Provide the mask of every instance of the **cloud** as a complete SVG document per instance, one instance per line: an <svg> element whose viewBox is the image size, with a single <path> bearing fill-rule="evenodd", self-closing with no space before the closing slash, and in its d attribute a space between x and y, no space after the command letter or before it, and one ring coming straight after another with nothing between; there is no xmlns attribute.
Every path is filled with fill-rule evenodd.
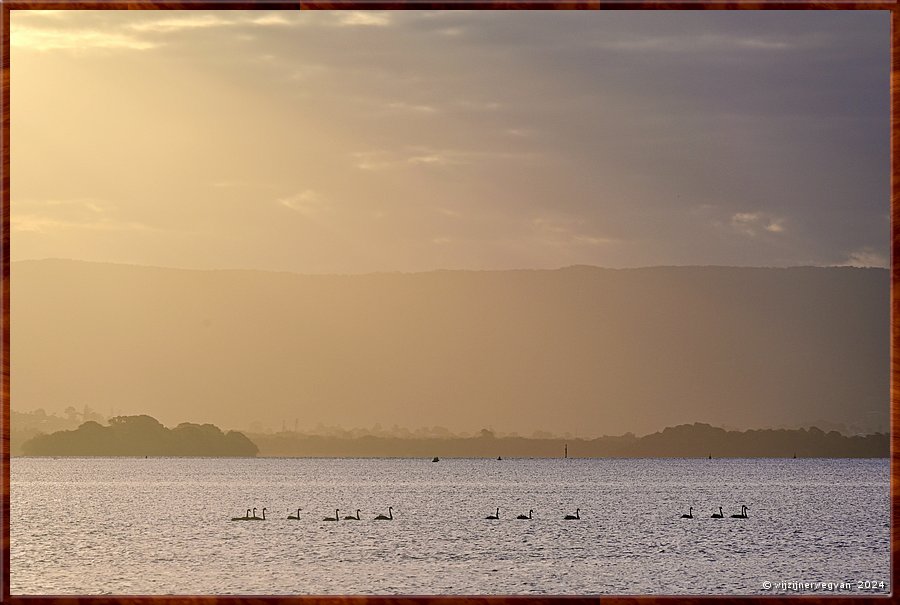
<svg viewBox="0 0 900 605"><path fill-rule="evenodd" d="M581 245L596 246L613 243L617 240L609 238L599 237L577 234L572 234L570 238L571 243Z"/></svg>
<svg viewBox="0 0 900 605"><path fill-rule="evenodd" d="M362 170L375 171L408 167L442 167L470 163L465 158L465 153L419 148L417 152L409 152L403 154L399 154L383 151L358 152L351 155L356 159L356 166Z"/></svg>
<svg viewBox="0 0 900 605"><path fill-rule="evenodd" d="M376 171L390 168L396 164L396 161L388 159L390 155L382 151L368 151L366 152L356 152L350 155L354 158L356 167L362 170L371 171Z"/></svg>
<svg viewBox="0 0 900 605"><path fill-rule="evenodd" d="M352 153L356 167L363 170L373 171L417 167L429 167L433 168L453 166L461 166L490 161L518 161L538 159L540 154L529 152L480 151L452 149L439 149L421 146L406 147L402 152L393 152L385 150L377 150Z"/></svg>
<svg viewBox="0 0 900 605"><path fill-rule="evenodd" d="M786 50L795 48L798 45L782 40L777 40L757 38L736 38L734 42L736 47L743 48L766 50Z"/></svg>
<svg viewBox="0 0 900 605"><path fill-rule="evenodd" d="M444 166L464 163L445 154L437 153L429 153L431 154L419 155L406 158L407 163L411 164L439 166Z"/></svg>
<svg viewBox="0 0 900 605"><path fill-rule="evenodd" d="M459 27L449 27L447 28L439 29L438 31L441 35L454 37L459 36L465 33L465 28Z"/></svg>
<svg viewBox="0 0 900 605"><path fill-rule="evenodd" d="M247 13L225 13L229 17L225 17L220 13L202 13L159 19L145 20L131 24L130 28L136 31L160 33L169 33L181 31L221 27L244 26L250 25L263 27L296 25L302 22L298 19L288 19L282 12L276 12L263 14Z"/></svg>
<svg viewBox="0 0 900 605"><path fill-rule="evenodd" d="M73 199L69 200L29 200L15 202L10 215L11 231L38 233L50 233L75 230L106 231L150 231L154 229L138 221L122 220L113 216L115 208L110 204L91 199Z"/></svg>
<svg viewBox="0 0 900 605"><path fill-rule="evenodd" d="M462 100L457 102L457 105L467 110L482 111L495 111L500 109L504 106L502 103L495 101L482 101Z"/></svg>
<svg viewBox="0 0 900 605"><path fill-rule="evenodd" d="M304 81L321 74L327 70L326 66L321 64L306 64L304 65L294 65L291 72L288 77L289 80L298 81Z"/></svg>
<svg viewBox="0 0 900 605"><path fill-rule="evenodd" d="M43 51L54 50L115 49L146 50L158 47L159 43L134 34L167 34L187 30L193 30L242 25L271 26L295 23L276 13L258 15L253 13L236 16L223 17L220 13L191 14L173 17L137 20L126 27L132 34L113 30L109 25L101 30L99 25L94 28L64 29L56 27L64 16L51 11L44 11L53 20L47 19L39 25L21 25L18 14L11 29L10 42L12 46ZM22 11L28 14L36 11Z"/></svg>
<svg viewBox="0 0 900 605"><path fill-rule="evenodd" d="M47 18L59 20L68 16L73 11L61 10L22 10L16 11L15 16L16 20L37 18L38 19L43 19Z"/></svg>
<svg viewBox="0 0 900 605"><path fill-rule="evenodd" d="M230 26L238 22L233 19L227 19L215 14L201 14L144 21L131 24L130 28L137 31L148 32L168 33L177 31L199 29L215 27Z"/></svg>
<svg viewBox="0 0 900 605"><path fill-rule="evenodd" d="M62 50L109 49L145 50L155 48L158 44L125 34L86 29L76 30L65 30L49 28L38 28L19 25L11 28L9 44L13 47L26 48L39 51Z"/></svg>
<svg viewBox="0 0 900 605"><path fill-rule="evenodd" d="M730 220L730 225L732 229L749 237L755 237L761 233L765 232L772 233L783 233L785 230L785 219L767 213L759 212L741 212L733 215Z"/></svg>
<svg viewBox="0 0 900 605"><path fill-rule="evenodd" d="M339 25L346 26L387 26L391 24L391 16L385 12L359 11L340 12L338 20Z"/></svg>
<svg viewBox="0 0 900 605"><path fill-rule="evenodd" d="M583 228L586 221L579 219L536 217L531 220L531 227L540 242L544 244L559 246L598 246L616 243L620 240L593 234L585 233Z"/></svg>
<svg viewBox="0 0 900 605"><path fill-rule="evenodd" d="M282 13L270 13L262 16L251 18L248 22L255 25L268 26L275 26L296 24L298 21L292 21L285 18Z"/></svg>
<svg viewBox="0 0 900 605"><path fill-rule="evenodd" d="M290 20L280 13L223 13L198 13L162 18L148 18L152 13L138 16L123 29L114 30L111 24L97 24L90 28L61 28L69 15L62 14L73 11L18 11L11 25L10 44L15 47L44 51L59 50L111 49L148 50L160 46L159 42L144 36L158 34L170 34L175 32L236 26L258 26L262 27L291 25L301 23L298 19ZM39 20L28 19L28 25L23 25L21 17L42 16Z"/></svg>
<svg viewBox="0 0 900 605"><path fill-rule="evenodd" d="M675 53L722 52L736 50L784 51L810 45L810 41L801 41L770 37L752 36L740 36L720 34L665 36L654 35L644 36L632 36L626 39L613 40L607 39L592 43L593 47L606 50L621 51Z"/></svg>
<svg viewBox="0 0 900 605"><path fill-rule="evenodd" d="M409 103L402 101L389 102L385 106L387 109L422 115L436 114L441 112L441 109L432 104L416 103ZM465 99L454 102L453 106L462 111L477 112L486 112L499 110L503 107L502 103L495 101L474 101Z"/></svg>
<svg viewBox="0 0 900 605"><path fill-rule="evenodd" d="M410 104L403 102L392 102L387 105L388 108L403 111L421 114L430 114L437 113L438 109L431 105L417 104Z"/></svg>
<svg viewBox="0 0 900 605"><path fill-rule="evenodd" d="M889 268L889 259L884 255L877 252L873 247L864 247L850 253L845 261L836 266L863 267L870 267Z"/></svg>
<svg viewBox="0 0 900 605"><path fill-rule="evenodd" d="M441 151L423 149L416 153L399 154L381 150L353 153L356 167L362 170L371 171L377 171L414 166L426 166L437 167L460 163Z"/></svg>
<svg viewBox="0 0 900 605"><path fill-rule="evenodd" d="M294 195L276 200L277 203L296 212L308 217L314 216L320 213L327 205L317 192L307 189Z"/></svg>

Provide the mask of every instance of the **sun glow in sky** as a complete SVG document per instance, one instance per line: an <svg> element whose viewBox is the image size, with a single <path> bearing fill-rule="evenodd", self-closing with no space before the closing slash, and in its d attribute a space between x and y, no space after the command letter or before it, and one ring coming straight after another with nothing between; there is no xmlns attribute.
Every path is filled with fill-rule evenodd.
<svg viewBox="0 0 900 605"><path fill-rule="evenodd" d="M11 21L12 260L52 257L195 268L246 268L318 273L460 269L551 268L575 264L623 267L654 265L888 265L889 12L600 12L13 11Z"/></svg>

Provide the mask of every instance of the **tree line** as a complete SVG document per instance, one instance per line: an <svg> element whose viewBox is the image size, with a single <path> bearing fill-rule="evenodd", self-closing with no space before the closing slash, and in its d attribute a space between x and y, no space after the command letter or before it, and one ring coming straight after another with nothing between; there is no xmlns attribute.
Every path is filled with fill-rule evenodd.
<svg viewBox="0 0 900 605"><path fill-rule="evenodd" d="M149 415L112 417L106 427L95 421L85 422L76 429L36 435L21 445L23 454L33 456L221 456L352 457L589 457L630 458L634 457L741 458L765 457L776 458L878 458L890 456L889 435L884 433L848 436L835 431L825 432L817 428L731 431L701 423L679 425L640 437L630 434L587 439L552 437L542 438L510 436L499 437L485 428L474 436L425 437L308 435L285 431L273 434L245 434L234 431L224 432L212 424L183 423L170 430Z"/></svg>
<svg viewBox="0 0 900 605"><path fill-rule="evenodd" d="M107 427L95 421L84 422L76 429L37 435L22 444L22 452L28 456L208 456L254 457L259 453L258 447L242 433L234 431L224 432L213 424L182 423L170 430L153 417L145 415L117 416L109 419Z"/></svg>
<svg viewBox="0 0 900 605"><path fill-rule="evenodd" d="M498 437L490 430L483 430L472 437L427 438L413 437L406 438L369 435L354 437L307 435L290 432L267 434L249 433L263 456L335 457L434 457L599 457L627 458L636 457L717 457L730 458L753 457L786 458L798 457L853 458L877 458L889 456L889 435L882 433L849 436L833 431L826 432L814 427L807 429L774 429L730 431L701 422L670 427L658 432L640 437L630 433L620 436L607 436L591 439L551 437L547 438L531 438L514 436Z"/></svg>

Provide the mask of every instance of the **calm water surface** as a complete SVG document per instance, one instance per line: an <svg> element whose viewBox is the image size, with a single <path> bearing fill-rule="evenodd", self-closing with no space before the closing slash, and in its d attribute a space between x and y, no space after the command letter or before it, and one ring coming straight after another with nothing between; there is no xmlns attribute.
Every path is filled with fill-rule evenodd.
<svg viewBox="0 0 900 605"><path fill-rule="evenodd" d="M889 592L889 460L748 460L444 459L438 463L416 459L190 459L14 458L11 462L11 593L16 594L648 594L851 594ZM844 590L782 588L782 582L850 582ZM268 509L266 522L230 522L251 507ZM361 508L362 522L323 522L338 507L342 516ZM394 507L394 522L371 520ZM580 507L582 520L565 522L562 517ZM726 518L749 505L749 519ZM515 520L516 515L534 509L534 520ZM709 518L718 506L724 507L726 519ZM500 506L499 521L484 520ZM695 519L679 518L693 505ZM285 518L302 508L299 522Z"/></svg>

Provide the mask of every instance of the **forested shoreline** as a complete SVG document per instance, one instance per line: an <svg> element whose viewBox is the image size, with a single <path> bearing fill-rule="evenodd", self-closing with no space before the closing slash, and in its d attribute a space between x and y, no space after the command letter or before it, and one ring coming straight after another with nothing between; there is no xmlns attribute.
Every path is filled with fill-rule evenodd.
<svg viewBox="0 0 900 605"><path fill-rule="evenodd" d="M94 421L85 422L76 429L36 435L21 445L25 456L195 456L252 457L257 455L258 447L242 433L234 431L224 432L212 424L182 423L169 430L150 415L110 417L108 427Z"/></svg>
<svg viewBox="0 0 900 605"><path fill-rule="evenodd" d="M684 424L643 436L631 434L586 438L498 436L486 428L474 436L319 435L294 432L262 433L224 432L212 424L182 423L170 430L149 415L111 417L108 427L91 420L74 429L35 435L20 445L25 456L223 456L246 457L496 457L647 458L681 457L690 458L881 458L889 456L889 434L847 435L834 431L825 432L815 427L800 429L727 430L702 423Z"/></svg>
<svg viewBox="0 0 900 605"><path fill-rule="evenodd" d="M606 436L592 439L534 438L509 436L497 437L491 431L483 430L475 437L401 437L366 435L355 437L310 435L291 432L268 434L247 433L258 446L261 456L278 457L562 457L632 458L641 457L735 458L754 457L776 458L809 457L844 458L880 458L889 456L889 435L883 433L847 436L835 431L825 432L817 428L731 431L701 423L695 423L666 428L662 431L639 437L629 433L621 436Z"/></svg>

